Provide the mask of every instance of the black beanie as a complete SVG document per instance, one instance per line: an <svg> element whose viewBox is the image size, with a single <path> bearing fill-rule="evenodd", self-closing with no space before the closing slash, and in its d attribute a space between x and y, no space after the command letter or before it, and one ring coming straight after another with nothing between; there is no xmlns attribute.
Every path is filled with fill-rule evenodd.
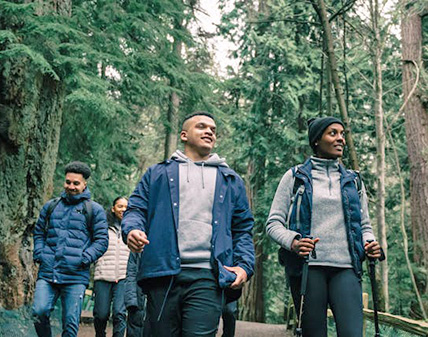
<svg viewBox="0 0 428 337"><path fill-rule="evenodd" d="M308 120L308 131L309 143L312 149L315 151L315 142L321 138L326 128L330 125L334 123L336 123L340 124L344 127L345 127L343 123L340 119L334 117L328 116L329 117L316 118L312 118Z"/></svg>

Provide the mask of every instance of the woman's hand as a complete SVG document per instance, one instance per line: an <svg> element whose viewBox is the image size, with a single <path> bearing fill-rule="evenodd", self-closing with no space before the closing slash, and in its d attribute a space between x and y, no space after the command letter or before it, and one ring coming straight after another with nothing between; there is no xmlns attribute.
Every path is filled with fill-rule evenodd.
<svg viewBox="0 0 428 337"><path fill-rule="evenodd" d="M376 241L372 241L370 242L366 242L364 247L366 255L370 258L375 259L379 259L381 256L381 248L378 242Z"/></svg>
<svg viewBox="0 0 428 337"><path fill-rule="evenodd" d="M315 244L321 239L317 238L313 239L307 238L301 238L300 240L294 239L291 248L295 253L301 257L305 257L309 255L315 248Z"/></svg>

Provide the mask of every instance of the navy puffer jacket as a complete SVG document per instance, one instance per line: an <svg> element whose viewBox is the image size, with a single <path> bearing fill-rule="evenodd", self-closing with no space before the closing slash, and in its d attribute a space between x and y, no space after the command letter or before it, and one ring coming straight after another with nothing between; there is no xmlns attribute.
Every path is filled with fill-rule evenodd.
<svg viewBox="0 0 428 337"><path fill-rule="evenodd" d="M89 281L89 268L91 263L95 261L104 254L108 247L108 227L104 210L98 203L92 201L92 220L91 229L87 226L84 211L84 200L90 200L90 192L87 187L83 193L73 196L67 195L64 191L61 195L61 200L50 215L50 223L46 232L46 215L50 202L46 203L43 207L34 230L34 248L33 259L40 264L38 278L58 284L78 283L88 285Z"/></svg>

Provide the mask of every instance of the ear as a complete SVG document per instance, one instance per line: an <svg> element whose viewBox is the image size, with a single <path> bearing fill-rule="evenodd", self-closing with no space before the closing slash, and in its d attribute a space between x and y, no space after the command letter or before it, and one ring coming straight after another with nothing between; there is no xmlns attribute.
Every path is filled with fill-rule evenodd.
<svg viewBox="0 0 428 337"><path fill-rule="evenodd" d="M111 212L114 213L114 206L111 207Z"/></svg>
<svg viewBox="0 0 428 337"><path fill-rule="evenodd" d="M186 142L187 142L188 138L187 140L187 131L183 130L182 130L180 134L180 137L181 141Z"/></svg>

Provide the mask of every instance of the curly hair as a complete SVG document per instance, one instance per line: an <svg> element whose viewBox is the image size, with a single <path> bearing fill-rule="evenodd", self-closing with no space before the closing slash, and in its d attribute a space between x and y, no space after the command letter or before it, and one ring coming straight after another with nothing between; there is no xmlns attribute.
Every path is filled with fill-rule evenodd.
<svg viewBox="0 0 428 337"><path fill-rule="evenodd" d="M65 174L70 173L75 173L82 174L82 176L86 179L88 179L91 175L91 170L89 166L85 163L78 161L74 161L72 162L71 162L65 166Z"/></svg>

